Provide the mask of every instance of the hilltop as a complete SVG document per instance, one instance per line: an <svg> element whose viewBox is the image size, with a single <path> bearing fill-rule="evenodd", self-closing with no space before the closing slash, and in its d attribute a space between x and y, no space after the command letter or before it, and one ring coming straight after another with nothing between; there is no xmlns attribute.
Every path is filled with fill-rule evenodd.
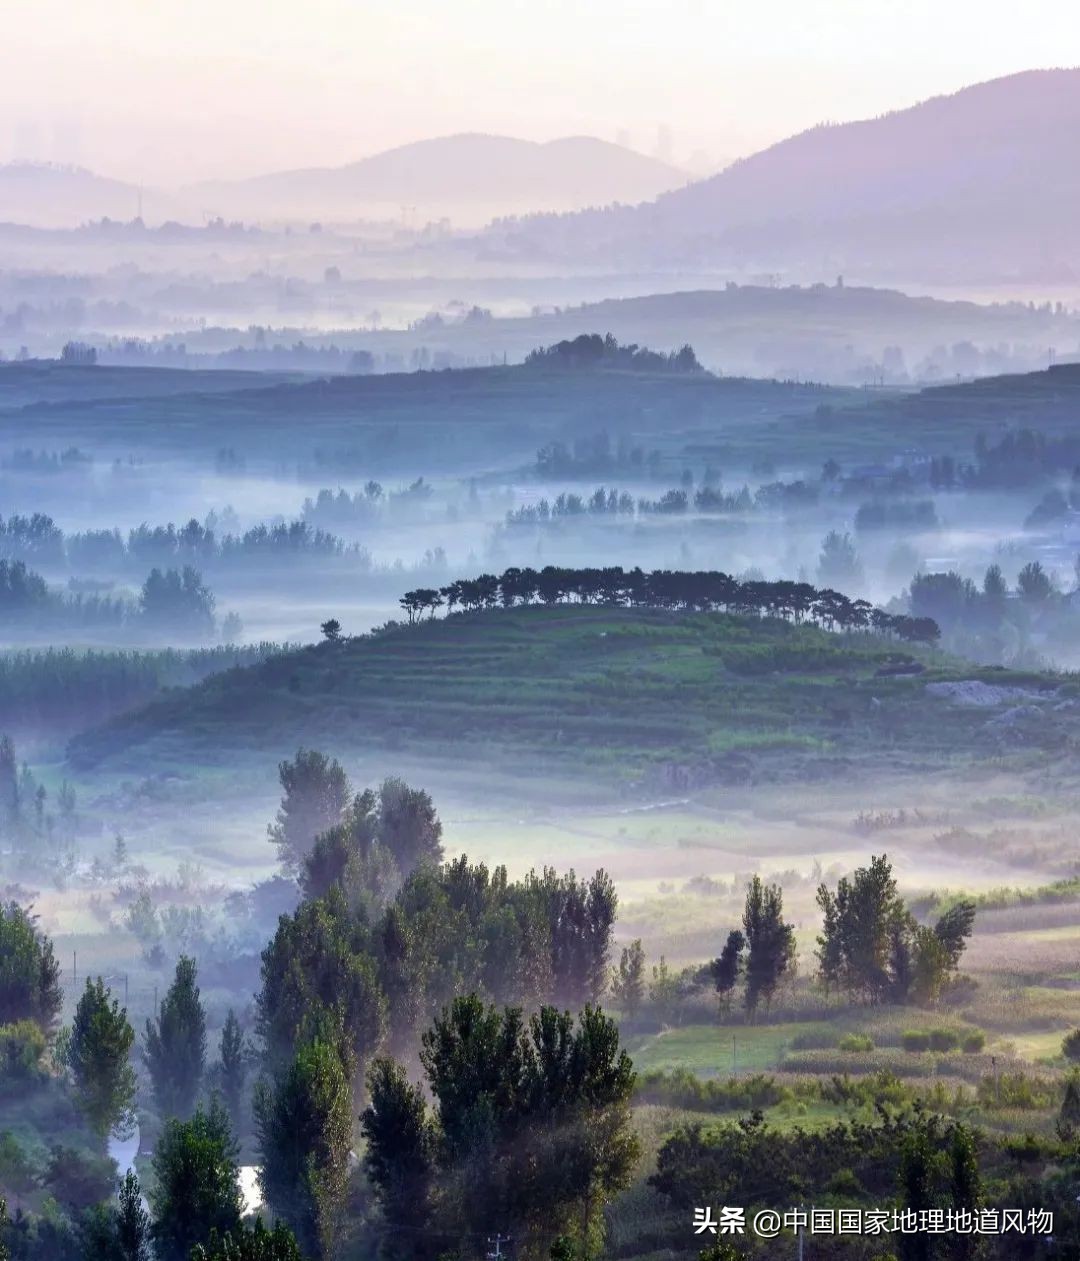
<svg viewBox="0 0 1080 1261"><path fill-rule="evenodd" d="M927 690L927 684L984 680L1026 688L1033 706L1044 696L1060 701L1061 679L974 668L870 634L842 636L780 620L579 605L531 606L456 615L282 654L254 667L233 670L163 698L73 740L69 753L74 768L143 773L258 756L265 764L305 743L368 761L423 760L465 772L480 765L521 775L523 785L545 774L660 790L711 782L746 783L814 780L859 772L930 774L1002 752L1002 729L990 721L1006 710L969 707ZM1009 732L1019 748L1048 758L1076 733L1080 713L1047 705L1046 712Z"/></svg>

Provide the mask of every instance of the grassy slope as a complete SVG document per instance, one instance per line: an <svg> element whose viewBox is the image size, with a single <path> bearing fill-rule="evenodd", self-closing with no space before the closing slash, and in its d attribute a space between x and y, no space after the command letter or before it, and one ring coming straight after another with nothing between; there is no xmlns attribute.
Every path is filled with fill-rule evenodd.
<svg viewBox="0 0 1080 1261"><path fill-rule="evenodd" d="M985 727L989 714L926 696L928 678L978 678L979 670L931 657L925 675L876 678L876 671L899 651L896 645L872 636L844 638L778 621L576 606L519 608L442 619L336 645L316 645L176 692L73 741L70 754L76 767L136 770L177 759L212 764L247 753L282 756L304 741L345 754L375 748L458 763L478 760L532 775L545 772L678 788L698 782L811 779L845 773L851 768L927 772L999 752L999 739ZM1077 721L1071 708L1048 713L1036 732L1011 742L1021 756L1067 747ZM985 676L1002 682L1013 677L997 670Z"/></svg>

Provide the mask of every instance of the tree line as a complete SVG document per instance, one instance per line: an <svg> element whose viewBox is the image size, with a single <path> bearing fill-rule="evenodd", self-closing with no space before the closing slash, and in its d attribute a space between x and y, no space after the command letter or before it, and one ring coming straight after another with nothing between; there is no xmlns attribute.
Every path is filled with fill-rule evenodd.
<svg viewBox="0 0 1080 1261"><path fill-rule="evenodd" d="M366 552L358 544L350 544L305 520L256 525L243 532L220 532L194 518L179 526L171 522L164 525L141 524L124 535L117 529L94 529L66 534L48 514L37 513L0 518L0 558L81 569L121 570L140 565L213 564L249 563L263 557L283 558L294 557L348 558L353 562L363 562Z"/></svg>
<svg viewBox="0 0 1080 1261"><path fill-rule="evenodd" d="M852 599L832 589L789 580L741 580L719 571L625 570L621 567L573 568L546 566L540 570L511 567L499 575L483 574L473 579L458 579L438 589L420 588L406 592L399 601L411 624L445 606L448 613L541 603L548 606L573 603L689 611L721 611L734 614L778 617L798 623L809 621L833 630L868 630L916 642L933 643L940 633L932 618L889 613L861 599Z"/></svg>

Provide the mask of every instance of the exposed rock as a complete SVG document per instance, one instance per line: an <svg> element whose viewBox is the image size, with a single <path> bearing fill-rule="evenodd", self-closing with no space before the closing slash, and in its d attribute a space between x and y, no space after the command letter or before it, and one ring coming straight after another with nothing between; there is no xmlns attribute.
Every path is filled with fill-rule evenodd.
<svg viewBox="0 0 1080 1261"><path fill-rule="evenodd" d="M964 680L953 682L936 682L925 685L927 693L948 700L953 704L974 707L988 708L1016 701L1030 701L1044 699L1038 691L1023 688L987 684L979 680Z"/></svg>

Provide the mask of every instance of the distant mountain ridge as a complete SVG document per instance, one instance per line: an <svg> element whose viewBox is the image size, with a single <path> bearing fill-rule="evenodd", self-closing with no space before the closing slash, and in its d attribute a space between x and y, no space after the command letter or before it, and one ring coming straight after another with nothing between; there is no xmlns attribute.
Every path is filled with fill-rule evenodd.
<svg viewBox="0 0 1080 1261"><path fill-rule="evenodd" d="M690 176L673 166L613 143L587 136L573 136L542 143L479 133L462 133L399 146L343 166L290 170L237 181L205 182L189 186L184 193L225 214L261 212L263 217L301 213L337 217L377 205L437 210L471 207L505 213L515 209L569 208L642 201L688 182Z"/></svg>
<svg viewBox="0 0 1080 1261"><path fill-rule="evenodd" d="M523 222L505 236L512 249L577 254L650 255L683 259L707 256L765 266L829 259L829 265L863 267L859 275L882 277L888 266L936 272L949 265L965 270L978 261L1002 274L1012 266L1080 274L1080 69L1028 71L968 87L874 119L815 127L732 164L722 172L634 208Z"/></svg>
<svg viewBox="0 0 1080 1261"><path fill-rule="evenodd" d="M0 165L0 222L32 224L49 227L73 227L89 220L106 217L127 220L135 218L139 211L140 191L136 185L99 175L82 167L55 164L18 161Z"/></svg>

